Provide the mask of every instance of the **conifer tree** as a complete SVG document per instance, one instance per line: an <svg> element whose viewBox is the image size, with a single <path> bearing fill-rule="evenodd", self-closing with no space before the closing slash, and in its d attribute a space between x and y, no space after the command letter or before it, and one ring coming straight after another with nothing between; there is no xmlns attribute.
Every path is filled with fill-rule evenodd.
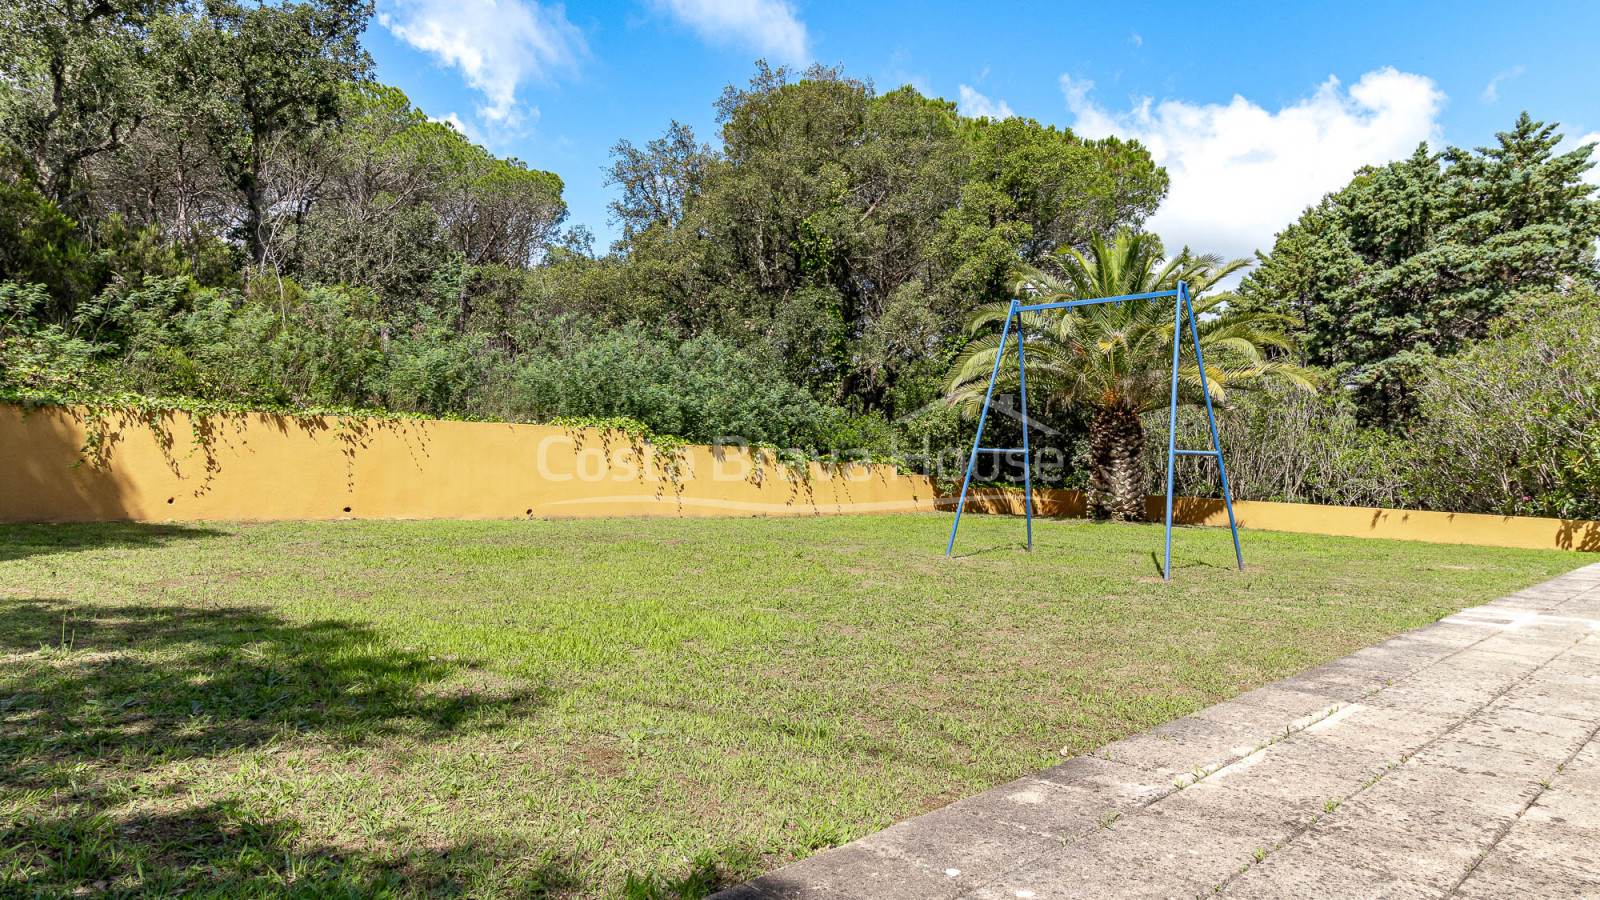
<svg viewBox="0 0 1600 900"><path fill-rule="evenodd" d="M1278 236L1273 249L1240 288L1242 307L1285 314L1301 320L1300 341L1311 363L1333 368L1354 391L1368 420L1391 425L1404 421L1414 405L1409 380L1425 357L1456 354L1467 342L1483 337L1515 297L1533 290L1564 290L1577 282L1592 283L1596 277L1595 242L1600 236L1600 208L1583 176L1593 165L1591 144L1557 155L1558 126L1535 122L1524 112L1511 131L1498 133L1496 146L1432 154L1424 143L1409 159L1360 170L1347 187L1328 195Z"/></svg>

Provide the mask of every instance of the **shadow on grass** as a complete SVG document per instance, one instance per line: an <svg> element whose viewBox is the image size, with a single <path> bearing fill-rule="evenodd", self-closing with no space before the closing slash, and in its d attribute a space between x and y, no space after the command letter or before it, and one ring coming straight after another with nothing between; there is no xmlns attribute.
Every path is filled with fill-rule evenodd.
<svg viewBox="0 0 1600 900"><path fill-rule="evenodd" d="M364 849L305 846L292 819L262 820L238 801L205 799L209 784L174 785L171 772L190 759L225 763L233 754L274 743L356 745L396 734L425 739L494 732L511 718L535 712L546 698L522 686L440 690L438 682L473 678L470 664L397 649L362 625L333 621L294 623L261 609L146 605L99 605L58 598L0 601L0 789L0 895L53 896L107 890L112 896L261 896L449 896L467 892L536 897L574 884L579 865L544 848L474 842L389 858ZM355 839L355 847L385 846L384 840Z"/></svg>
<svg viewBox="0 0 1600 900"><path fill-rule="evenodd" d="M622 887L622 900L702 900L724 888L739 884L760 872L760 854L752 850L724 850L720 851L703 851L688 863L688 873L677 871L670 873L629 873Z"/></svg>
<svg viewBox="0 0 1600 900"><path fill-rule="evenodd" d="M260 819L239 803L215 802L166 812L115 820L104 814L75 816L13 815L10 827L0 834L0 885L6 896L205 897L382 898L482 896L538 898L564 894L584 886L581 861L508 840L482 839L411 853L371 853L324 845L311 847L298 838L300 826L290 819Z"/></svg>
<svg viewBox="0 0 1600 900"><path fill-rule="evenodd" d="M124 523L83 523L77 524L0 525L0 562L103 548L123 548L142 549L159 547L179 541L202 539L221 535L226 532L201 526Z"/></svg>

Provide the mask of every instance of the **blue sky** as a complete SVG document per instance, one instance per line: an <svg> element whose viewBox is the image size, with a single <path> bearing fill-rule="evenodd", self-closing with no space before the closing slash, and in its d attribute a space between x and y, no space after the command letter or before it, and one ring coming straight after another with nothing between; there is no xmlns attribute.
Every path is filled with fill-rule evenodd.
<svg viewBox="0 0 1600 900"><path fill-rule="evenodd" d="M758 57L778 64L835 63L886 90L909 82L925 93L960 102L964 112L1023 115L1095 136L1111 133L1143 139L1173 176L1172 194L1150 225L1170 242L1239 255L1269 246L1273 234L1323 193L1345 184L1354 168L1407 155L1419 141L1481 146L1526 108L1537 118L1561 122L1571 145L1600 138L1600 2L1267 4L1085 3L1046 4L801 2L794 0L631 0L566 5L520 0L378 0L379 15L366 38L382 81L402 88L431 117L450 120L495 152L560 174L574 222L589 225L604 248L612 237L603 172L609 148L622 137L642 144L678 118L715 145L714 101L725 85L746 82Z"/></svg>

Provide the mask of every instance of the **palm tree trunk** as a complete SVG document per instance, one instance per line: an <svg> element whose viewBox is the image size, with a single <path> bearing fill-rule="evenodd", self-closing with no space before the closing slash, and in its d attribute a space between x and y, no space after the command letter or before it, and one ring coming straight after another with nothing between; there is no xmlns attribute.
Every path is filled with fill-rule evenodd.
<svg viewBox="0 0 1600 900"><path fill-rule="evenodd" d="M1091 470L1089 504L1091 514L1098 518L1109 518L1116 521L1142 521L1144 517L1143 480L1140 466L1144 437L1141 419L1137 411L1118 403L1098 408L1090 430L1090 456Z"/></svg>

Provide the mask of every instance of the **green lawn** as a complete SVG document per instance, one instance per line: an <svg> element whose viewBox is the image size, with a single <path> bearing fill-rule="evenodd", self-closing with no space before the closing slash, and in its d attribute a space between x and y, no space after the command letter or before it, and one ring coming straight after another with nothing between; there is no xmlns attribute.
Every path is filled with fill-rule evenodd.
<svg viewBox="0 0 1600 900"><path fill-rule="evenodd" d="M1020 551L1021 521L968 516L954 562L941 559L949 516L859 518L0 527L0 895L256 896L291 891L297 896L686 897L859 836L1099 745L1583 564L1581 555L1246 532L1246 572L1233 571L1226 530L1180 531L1173 584L1159 582L1160 527L1041 522L1033 555Z"/></svg>

